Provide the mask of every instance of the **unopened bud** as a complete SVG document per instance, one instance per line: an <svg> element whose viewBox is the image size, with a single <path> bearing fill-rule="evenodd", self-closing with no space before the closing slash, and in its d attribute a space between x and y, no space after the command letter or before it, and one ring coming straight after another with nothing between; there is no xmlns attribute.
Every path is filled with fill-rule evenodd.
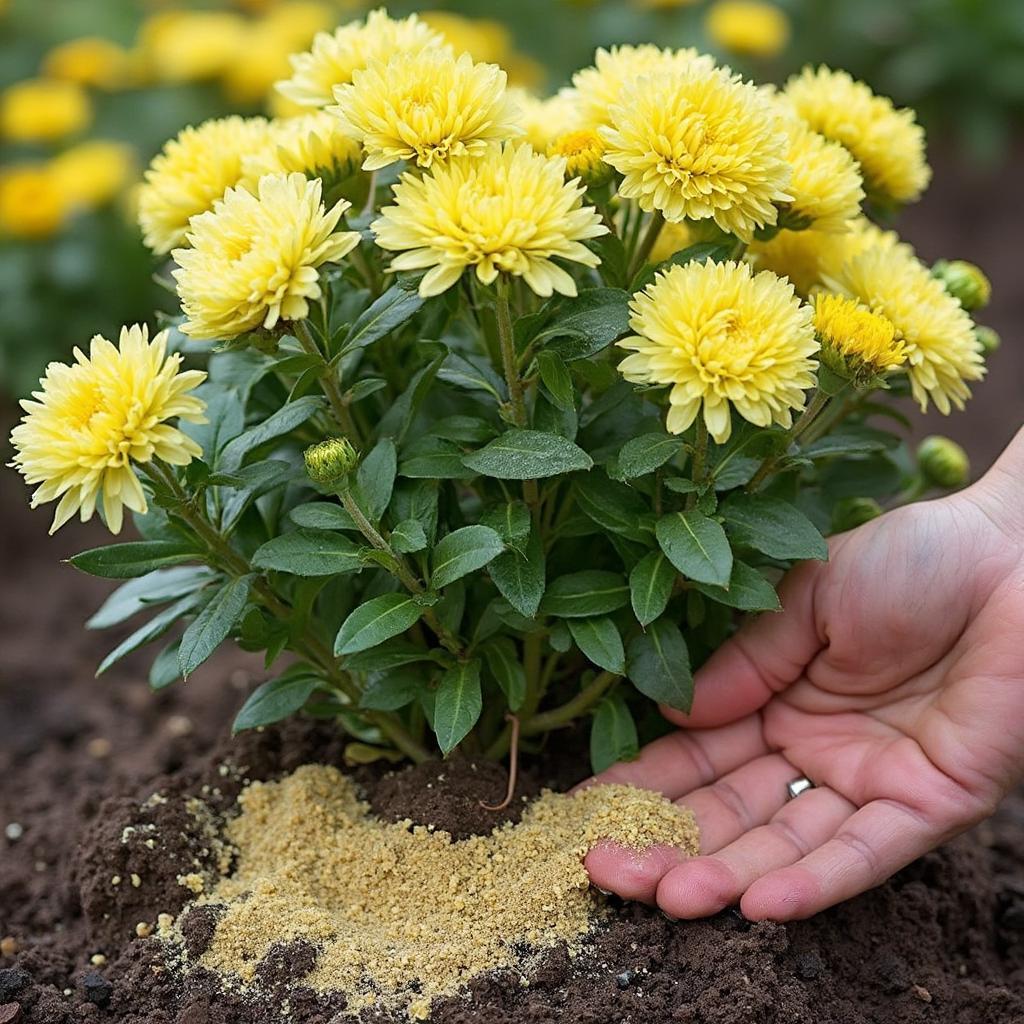
<svg viewBox="0 0 1024 1024"><path fill-rule="evenodd" d="M932 268L932 275L940 280L950 295L957 299L965 310L970 311L982 308L988 304L991 294L991 285L987 277L979 267L967 261L959 260L938 260Z"/></svg>
<svg viewBox="0 0 1024 1024"><path fill-rule="evenodd" d="M996 351L999 347L1001 343L1001 339L998 333L992 327L977 325L974 330L975 337L983 355L987 357Z"/></svg>
<svg viewBox="0 0 1024 1024"><path fill-rule="evenodd" d="M832 531L838 534L855 528L881 515L883 510L876 500L866 497L853 497L838 501L834 507L832 517Z"/></svg>
<svg viewBox="0 0 1024 1024"><path fill-rule="evenodd" d="M960 445L948 438L937 436L929 436L922 441L917 451L918 464L927 482L939 487L949 489L962 486L969 480L970 466L967 454Z"/></svg>
<svg viewBox="0 0 1024 1024"><path fill-rule="evenodd" d="M549 148L549 155L565 157L566 163L565 174L567 179L580 178L587 188L598 188L608 183L613 177L613 169L604 161L605 145L599 135L592 130L585 129L569 132L556 138Z"/></svg>
<svg viewBox="0 0 1024 1024"><path fill-rule="evenodd" d="M359 465L359 453L346 438L331 438L311 446L305 450L304 457L307 474L312 481L325 487L339 487Z"/></svg>

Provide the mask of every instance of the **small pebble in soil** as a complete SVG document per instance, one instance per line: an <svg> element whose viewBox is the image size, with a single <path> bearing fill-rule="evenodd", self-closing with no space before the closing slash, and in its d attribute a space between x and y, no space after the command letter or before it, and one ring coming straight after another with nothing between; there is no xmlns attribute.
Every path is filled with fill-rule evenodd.
<svg viewBox="0 0 1024 1024"><path fill-rule="evenodd" d="M816 979L822 972L824 965L820 957L817 952L812 951L799 955L796 960L795 972L802 980L809 981Z"/></svg>
<svg viewBox="0 0 1024 1024"><path fill-rule="evenodd" d="M631 985L637 973L629 968L616 976L616 983L619 989L627 989Z"/></svg>
<svg viewBox="0 0 1024 1024"><path fill-rule="evenodd" d="M20 1004L16 1003L7 1003L0 1006L0 1024L16 1024L23 1019L22 1012Z"/></svg>
<svg viewBox="0 0 1024 1024"><path fill-rule="evenodd" d="M5 835L8 840L13 843L21 839L24 834L24 827L18 822L9 822L5 828Z"/></svg>
<svg viewBox="0 0 1024 1024"><path fill-rule="evenodd" d="M13 956L18 952L19 948L17 940L12 936L6 936L0 940L0 955L7 957Z"/></svg>
<svg viewBox="0 0 1024 1024"><path fill-rule="evenodd" d="M85 973L80 980L80 983L84 997L87 1001L97 1006L103 1007L108 1004L112 993L112 984L98 971L93 970Z"/></svg>
<svg viewBox="0 0 1024 1024"><path fill-rule="evenodd" d="M912 986L912 990L916 998L926 1003L931 1003L933 998L929 990L921 985L916 984Z"/></svg>
<svg viewBox="0 0 1024 1024"><path fill-rule="evenodd" d="M31 983L32 977L27 971L20 967L12 967L0 970L0 1004L5 1004L14 1001L18 994Z"/></svg>

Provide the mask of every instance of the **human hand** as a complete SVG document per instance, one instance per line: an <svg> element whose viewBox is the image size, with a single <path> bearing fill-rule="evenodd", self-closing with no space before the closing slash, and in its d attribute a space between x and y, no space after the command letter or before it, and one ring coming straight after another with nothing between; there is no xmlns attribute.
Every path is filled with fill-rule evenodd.
<svg viewBox="0 0 1024 1024"><path fill-rule="evenodd" d="M682 729L647 746L636 761L613 766L596 779L656 789L693 810L701 827L701 856L687 860L676 850L660 847L638 855L607 844L592 851L585 862L594 885L631 899L654 902L670 916L696 919L737 903L748 919L801 919L871 888L917 857L987 817L1024 771L1024 430L982 482L954 496L893 511L831 541L829 563L804 563L788 573L780 590L784 611L751 621L698 672L691 714L662 709ZM817 786L788 802L786 784L804 774Z"/></svg>

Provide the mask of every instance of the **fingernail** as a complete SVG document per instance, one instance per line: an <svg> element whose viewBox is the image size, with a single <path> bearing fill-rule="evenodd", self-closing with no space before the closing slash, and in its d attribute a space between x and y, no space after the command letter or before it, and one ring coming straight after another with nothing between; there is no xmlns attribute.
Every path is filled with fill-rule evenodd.
<svg viewBox="0 0 1024 1024"><path fill-rule="evenodd" d="M597 886L595 886L600 893L605 896L611 896L612 892Z"/></svg>
<svg viewBox="0 0 1024 1024"><path fill-rule="evenodd" d="M679 918L671 915L662 909L660 912L663 917L667 920L672 923L678 923Z"/></svg>

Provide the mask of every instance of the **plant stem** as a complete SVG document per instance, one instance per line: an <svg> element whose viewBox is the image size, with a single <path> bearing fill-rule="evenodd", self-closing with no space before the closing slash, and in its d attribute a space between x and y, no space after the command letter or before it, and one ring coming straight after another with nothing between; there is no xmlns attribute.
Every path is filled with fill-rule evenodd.
<svg viewBox="0 0 1024 1024"><path fill-rule="evenodd" d="M696 430L691 467L691 479L699 488L705 481L707 470L707 458L709 439L707 424L703 415L699 413L695 423ZM698 497L698 490L688 494L686 504L688 509L693 508L696 504Z"/></svg>
<svg viewBox="0 0 1024 1024"><path fill-rule="evenodd" d="M645 233L635 251L628 270L628 278L630 282L635 276L646 264L664 225L665 219L661 211L655 210L650 216Z"/></svg>
<svg viewBox="0 0 1024 1024"><path fill-rule="evenodd" d="M781 451L772 455L766 456L747 485L746 490L751 493L757 490L767 477L773 472L784 453L788 451L789 447L799 439L826 406L832 397L819 389L814 394L809 404L787 433L784 444Z"/></svg>
<svg viewBox="0 0 1024 1024"><path fill-rule="evenodd" d="M293 325L295 336L306 353L321 363L319 378L322 390L327 398L338 425L349 439L357 446L361 446L361 436L347 403L342 394L335 374L319 349L308 325L305 321L296 321Z"/></svg>
<svg viewBox="0 0 1024 1024"><path fill-rule="evenodd" d="M522 734L527 736L549 731L564 725L588 711L620 677L609 671L603 671L572 699L559 706L536 715L524 722L521 728Z"/></svg>

